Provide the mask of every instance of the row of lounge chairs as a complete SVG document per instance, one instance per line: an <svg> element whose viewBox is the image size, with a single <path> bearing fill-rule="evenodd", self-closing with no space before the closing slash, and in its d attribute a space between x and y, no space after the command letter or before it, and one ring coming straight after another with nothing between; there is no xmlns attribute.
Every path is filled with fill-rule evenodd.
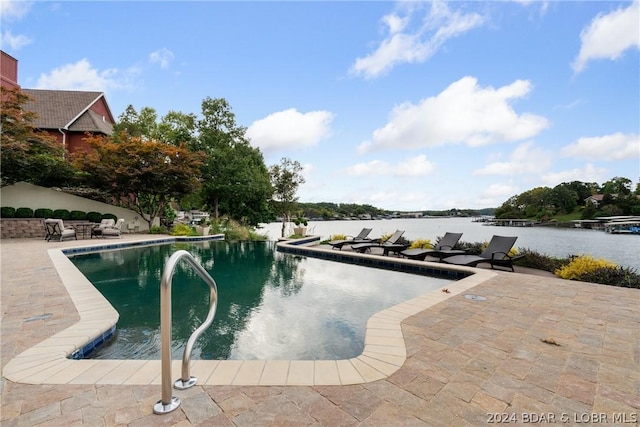
<svg viewBox="0 0 640 427"><path fill-rule="evenodd" d="M513 262L523 255L511 256L509 253L515 244L517 237L503 236L494 235L489 242L488 246L478 255L468 254L465 250L454 249L463 234L447 232L432 249L407 249L409 245L400 241L404 231L398 230L388 239L383 242L379 239L368 239L371 229L365 228L355 238L331 241L327 243L335 249L341 249L348 244L352 250L363 253L369 251L373 248L382 248L384 256L394 253L406 258L424 261L428 256L438 258L439 262L464 266L476 266L481 263L490 263L492 269L498 266L508 268L514 271Z"/></svg>

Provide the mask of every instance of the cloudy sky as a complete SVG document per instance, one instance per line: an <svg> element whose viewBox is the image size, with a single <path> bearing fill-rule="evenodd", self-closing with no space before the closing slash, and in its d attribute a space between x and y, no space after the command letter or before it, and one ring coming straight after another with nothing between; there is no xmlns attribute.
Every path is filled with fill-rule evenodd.
<svg viewBox="0 0 640 427"><path fill-rule="evenodd" d="M33 2L0 0L2 49L19 60L19 83L26 88L104 91L116 119L128 106L154 108L161 116L172 110L199 114L203 98L225 98L254 145L261 149L269 166L286 156L304 165L306 182L299 191L300 201L364 203L391 210L407 210L497 207L511 196L533 188L576 180L601 183L619 175L637 182L640 175L640 7L637 1L553 1L313 2L151 2Z"/></svg>

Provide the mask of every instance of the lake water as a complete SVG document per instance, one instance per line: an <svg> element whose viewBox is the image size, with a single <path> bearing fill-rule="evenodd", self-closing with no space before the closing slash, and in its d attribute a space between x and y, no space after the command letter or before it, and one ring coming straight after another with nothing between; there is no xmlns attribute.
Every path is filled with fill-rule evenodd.
<svg viewBox="0 0 640 427"><path fill-rule="evenodd" d="M397 230L405 230L404 237L409 240L422 239L429 239L433 242L447 231L463 233L461 241L470 242L489 241L493 235L518 236L515 247L533 250L546 255L564 258L570 255L588 255L609 260L619 265L633 268L640 271L640 235L609 234L602 231L583 229L552 227L512 227L484 225L484 223L473 222L471 218L457 218L430 218L371 220L331 221L310 221L307 227L307 234L320 235L324 240L335 234L343 234L354 236L360 232L362 228L373 228L370 237L378 237L384 234L390 234ZM265 233L273 240L281 236L281 223L264 224L260 232ZM285 235L294 234L290 227Z"/></svg>

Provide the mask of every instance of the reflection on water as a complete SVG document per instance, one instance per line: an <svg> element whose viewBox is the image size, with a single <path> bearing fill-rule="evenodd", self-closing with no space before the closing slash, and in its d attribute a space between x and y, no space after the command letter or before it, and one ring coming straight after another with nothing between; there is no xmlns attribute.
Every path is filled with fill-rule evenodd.
<svg viewBox="0 0 640 427"><path fill-rule="evenodd" d="M217 282L219 297L216 316L212 325L195 344L193 359L340 359L354 357L361 353L364 345L364 330L367 319L377 311L443 286L450 281L278 253L273 242L206 242L195 244L178 244L131 248L120 251L81 255L72 258L73 262L104 295L120 314L115 339L92 354L92 358L117 359L160 359L160 278L165 264L172 253L179 249L187 249L205 267ZM172 284L173 338L172 358L179 359L189 336L207 317L209 288L194 271L180 263L176 270Z"/></svg>
<svg viewBox="0 0 640 427"><path fill-rule="evenodd" d="M586 254L599 258L604 258L623 266L630 267L640 270L640 235L611 234L596 230L550 227L515 227L489 226L473 222L471 218L422 218L420 219L403 219L360 221L313 221L308 223L308 233L322 236L327 239L333 234L355 235L364 227L373 228L370 236L375 237L392 233L398 229L406 231L403 236L410 240L421 238L433 241L447 231L464 233L461 240L467 242L476 242L489 241L493 235L518 236L515 247L531 249L546 255L558 257ZM261 232L267 233L270 238L277 239L280 235L281 223L265 224Z"/></svg>

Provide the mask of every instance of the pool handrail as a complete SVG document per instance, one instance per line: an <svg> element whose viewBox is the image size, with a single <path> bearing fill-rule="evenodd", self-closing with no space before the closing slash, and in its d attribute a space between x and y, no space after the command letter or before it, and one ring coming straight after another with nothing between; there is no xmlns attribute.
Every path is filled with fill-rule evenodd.
<svg viewBox="0 0 640 427"><path fill-rule="evenodd" d="M214 319L217 305L217 286L214 279L208 273L187 250L177 250L166 263L162 274L160 291L161 317L161 363L162 397L154 406L154 414L165 414L171 412L180 406L180 399L171 393L171 324L172 320L171 311L171 291L173 274L178 263L181 259L187 261L204 281L209 285L210 293L209 301L210 305L207 317L201 326L193 332L187 342L182 360L182 377L174 383L174 388L182 390L194 386L197 382L197 378L190 375L190 363L192 350L197 339L210 325Z"/></svg>

